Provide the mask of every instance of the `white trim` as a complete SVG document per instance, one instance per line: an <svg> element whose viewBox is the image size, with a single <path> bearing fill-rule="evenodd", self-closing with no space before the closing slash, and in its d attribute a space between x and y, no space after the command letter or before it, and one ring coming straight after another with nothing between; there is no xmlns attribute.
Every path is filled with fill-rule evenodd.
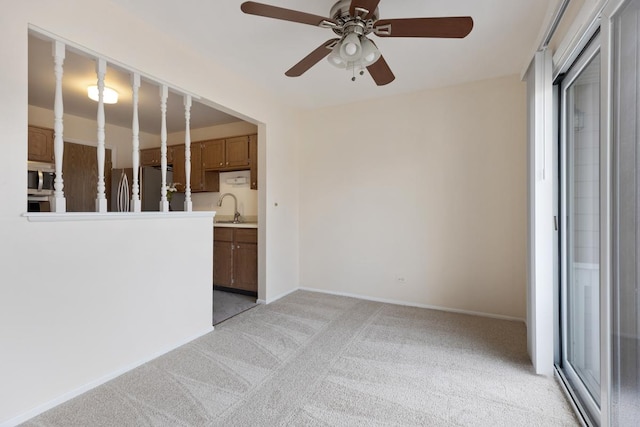
<svg viewBox="0 0 640 427"><path fill-rule="evenodd" d="M114 371L62 395L32 409L18 416L0 423L0 427L11 427L16 426L40 414L93 389L117 377L157 358L171 351L192 341L213 331L213 326L209 326L205 330L183 340L181 340L172 345L166 347L153 354L148 357L132 363Z"/></svg>
<svg viewBox="0 0 640 427"><path fill-rule="evenodd" d="M534 45L530 48L527 61L520 73L520 79L524 81L529 70L531 62L535 59L536 53L542 50L546 38L553 38L553 33L551 32L554 21L557 19L559 12L564 14L563 5L562 6L563 0L554 0L549 3L545 17Z"/></svg>
<svg viewBox="0 0 640 427"><path fill-rule="evenodd" d="M515 321L525 323L525 319L509 316L490 313L481 312L430 305L390 299L373 297L363 295L344 292L333 291L311 288L302 287L295 290L300 290L326 294L333 295L355 298L363 300L385 303L410 307L414 307L441 311L469 315L491 318L502 320Z"/></svg>
<svg viewBox="0 0 640 427"><path fill-rule="evenodd" d="M301 288L295 288L295 289L288 291L278 295L277 296L272 298L268 298L265 300L258 300L259 303L270 304L280 299L285 297L294 292L300 289Z"/></svg>
<svg viewBox="0 0 640 427"><path fill-rule="evenodd" d="M21 215L26 218L31 222L54 222L77 221L122 220L151 219L186 218L215 218L216 211L200 211L194 212L173 211L169 212L96 212L67 212L63 213L45 212L26 212Z"/></svg>
<svg viewBox="0 0 640 427"><path fill-rule="evenodd" d="M527 74L528 136L527 148L528 153L527 188L528 209L527 228L528 235L527 312L527 348L536 373L548 376L553 375L554 355L554 292L554 252L553 248L554 236L554 190L553 155L554 131L553 104L554 96L551 76L552 68L552 59L549 49L536 54Z"/></svg>

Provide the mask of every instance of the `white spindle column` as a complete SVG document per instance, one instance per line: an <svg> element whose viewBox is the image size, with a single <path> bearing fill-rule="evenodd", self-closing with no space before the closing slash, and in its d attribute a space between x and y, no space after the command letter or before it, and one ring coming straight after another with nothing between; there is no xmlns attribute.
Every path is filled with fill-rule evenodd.
<svg viewBox="0 0 640 427"><path fill-rule="evenodd" d="M192 101L191 95L185 95L184 99L185 113L185 124L186 122L185 131L185 192L184 211L191 212L192 210L191 190L190 185L191 159L191 152L190 147L191 143L190 130L190 120Z"/></svg>
<svg viewBox="0 0 640 427"><path fill-rule="evenodd" d="M105 123L104 100L104 81L106 73L106 61L103 59L98 59L96 68L98 80L97 81L99 99L98 103L97 122L98 126L97 133L97 156L98 178L96 205L96 212L107 212L107 202L105 194L104 168L105 164Z"/></svg>
<svg viewBox="0 0 640 427"><path fill-rule="evenodd" d="M139 194L139 129L138 106L138 102L140 83L140 76L137 72L132 75L132 94L133 114L132 131L133 135L132 146L132 156L133 174L132 187L131 210L133 212L141 212L141 202Z"/></svg>
<svg viewBox="0 0 640 427"><path fill-rule="evenodd" d="M63 128L63 106L62 87L63 65L65 57L65 44L58 41L53 41L54 70L56 83L55 84L54 111L54 153L55 169L54 194L51 200L51 212L66 212L66 201L63 190L64 186L63 181L62 167L64 151Z"/></svg>
<svg viewBox="0 0 640 427"><path fill-rule="evenodd" d="M169 212L169 203L167 199L167 184L166 180L167 164L167 138L166 117L167 107L168 89L166 85L162 85L160 88L161 106L161 182L161 191L160 212Z"/></svg>

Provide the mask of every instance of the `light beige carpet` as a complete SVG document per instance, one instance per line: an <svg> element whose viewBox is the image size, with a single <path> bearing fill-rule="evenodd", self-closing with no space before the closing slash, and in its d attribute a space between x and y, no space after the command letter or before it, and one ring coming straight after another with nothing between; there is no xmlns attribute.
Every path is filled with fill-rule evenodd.
<svg viewBox="0 0 640 427"><path fill-rule="evenodd" d="M520 323L373 302L301 291L298 291L272 304L260 306L225 321L215 331L85 394L47 412L26 424L33 426L403 426L571 426L578 424L555 379L535 375L527 356L525 326Z"/></svg>

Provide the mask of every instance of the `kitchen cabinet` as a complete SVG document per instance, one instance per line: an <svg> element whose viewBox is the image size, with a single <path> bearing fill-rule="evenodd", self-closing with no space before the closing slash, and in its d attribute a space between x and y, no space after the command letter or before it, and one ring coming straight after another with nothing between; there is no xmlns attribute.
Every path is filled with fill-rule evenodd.
<svg viewBox="0 0 640 427"><path fill-rule="evenodd" d="M213 284L217 286L246 291L257 294L258 273L257 264L257 228L214 227L214 259Z"/></svg>
<svg viewBox="0 0 640 427"><path fill-rule="evenodd" d="M54 131L50 129L33 126L28 126L28 160L50 163L54 163Z"/></svg>
<svg viewBox="0 0 640 427"><path fill-rule="evenodd" d="M249 149L250 171L250 187L253 191L258 189L258 154L257 139L257 135L249 135Z"/></svg>
<svg viewBox="0 0 640 427"><path fill-rule="evenodd" d="M204 142L199 142L191 144L191 186L192 192L219 192L219 172L212 170L206 170L203 157L205 153Z"/></svg>
<svg viewBox="0 0 640 427"><path fill-rule="evenodd" d="M202 157L202 164L204 169L220 169L224 168L225 160L225 139L215 140L205 141L201 143Z"/></svg>
<svg viewBox="0 0 640 427"><path fill-rule="evenodd" d="M161 166L161 153L160 148L151 148L149 149L144 149L140 150L140 166ZM173 162L173 146L167 146L167 163L170 164Z"/></svg>
<svg viewBox="0 0 640 427"><path fill-rule="evenodd" d="M249 156L249 136L241 136L232 138L212 140L202 142L202 156L203 168L206 170L237 170L249 168L250 163Z"/></svg>
<svg viewBox="0 0 640 427"><path fill-rule="evenodd" d="M186 179L185 168L185 150L184 145L177 145L172 147L172 160L173 182L178 192L184 192L185 190Z"/></svg>
<svg viewBox="0 0 640 427"><path fill-rule="evenodd" d="M160 165L160 148L154 148L150 149L146 149L140 150L140 166L153 166Z"/></svg>
<svg viewBox="0 0 640 427"><path fill-rule="evenodd" d="M258 164L257 134L228 138L195 142L191 144L191 192L218 192L220 187L219 180L219 173L225 171L251 170L250 185L251 189L257 190L258 186ZM184 144L167 146L167 163L173 167L173 182L181 184L176 186L179 192L185 192L186 177L184 168L185 158ZM161 166L160 148L140 149L140 166Z"/></svg>
<svg viewBox="0 0 640 427"><path fill-rule="evenodd" d="M225 139L225 167L228 168L249 167L250 163L250 152L249 154L250 137L246 136L242 136L238 137Z"/></svg>

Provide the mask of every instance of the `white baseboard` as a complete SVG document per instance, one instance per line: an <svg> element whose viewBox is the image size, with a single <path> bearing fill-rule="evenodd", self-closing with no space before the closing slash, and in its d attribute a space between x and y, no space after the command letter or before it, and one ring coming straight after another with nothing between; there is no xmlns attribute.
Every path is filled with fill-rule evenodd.
<svg viewBox="0 0 640 427"><path fill-rule="evenodd" d="M521 323L526 323L525 319L509 316L496 314L465 310L446 307L423 304L391 299L371 297L365 295L355 294L343 292L331 291L313 288L300 287L299 290L342 296L372 301L392 304L406 306L429 309L448 312L492 318L503 320L523 322Z"/></svg>
<svg viewBox="0 0 640 427"><path fill-rule="evenodd" d="M260 300L257 302L262 303L269 304L274 302L280 299L285 297L290 294L302 288L295 288L295 289L285 292L272 298L268 298L265 302L265 300Z"/></svg>
<svg viewBox="0 0 640 427"><path fill-rule="evenodd" d="M0 427L11 427L16 426L48 410L82 394L115 378L173 350L213 331L212 326L197 334L175 343L141 360L135 362L68 392L54 399L36 407L18 416L8 420L0 422Z"/></svg>

